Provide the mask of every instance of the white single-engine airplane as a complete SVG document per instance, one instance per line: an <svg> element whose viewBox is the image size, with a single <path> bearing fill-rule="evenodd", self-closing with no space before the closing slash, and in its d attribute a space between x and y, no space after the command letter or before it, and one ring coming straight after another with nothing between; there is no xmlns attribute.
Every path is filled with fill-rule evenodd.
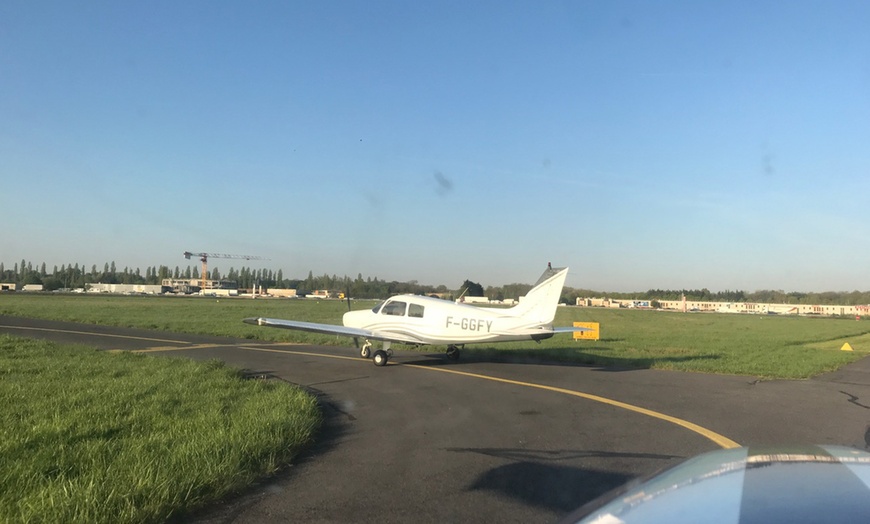
<svg viewBox="0 0 870 524"><path fill-rule="evenodd" d="M250 324L338 335L366 339L360 351L361 358L372 358L375 365L384 367L392 353L390 346L392 342L418 345L447 344L447 357L454 360L459 358L460 350L465 344L474 343L533 340L538 341L549 338L555 334L588 330L584 328L573 327L553 328L552 323L569 268L553 268L549 265L537 283L517 305L507 309L485 308L417 295L400 295L392 297L369 310L349 311L343 315L343 326L267 318L248 318L243 321ZM383 341L383 348L372 353L370 340Z"/></svg>

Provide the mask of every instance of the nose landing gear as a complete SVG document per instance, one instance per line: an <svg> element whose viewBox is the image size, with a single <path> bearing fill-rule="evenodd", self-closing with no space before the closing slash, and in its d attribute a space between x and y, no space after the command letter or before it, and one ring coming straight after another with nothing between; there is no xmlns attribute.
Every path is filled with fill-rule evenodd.
<svg viewBox="0 0 870 524"><path fill-rule="evenodd" d="M389 358L394 354L390 348L390 341L384 341L383 345L383 349L377 350L372 353L372 343L367 339L360 349L360 356L363 358L372 358L373 363L377 366L384 366L388 364Z"/></svg>

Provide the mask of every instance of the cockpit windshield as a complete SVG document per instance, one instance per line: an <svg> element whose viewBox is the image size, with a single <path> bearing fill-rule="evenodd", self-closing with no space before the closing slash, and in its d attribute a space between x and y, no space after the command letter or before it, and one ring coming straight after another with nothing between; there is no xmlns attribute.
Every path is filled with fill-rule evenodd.
<svg viewBox="0 0 870 524"><path fill-rule="evenodd" d="M385 306L381 309L381 314L397 316L404 316L406 309L406 303L402 301L397 301L396 300L387 302Z"/></svg>

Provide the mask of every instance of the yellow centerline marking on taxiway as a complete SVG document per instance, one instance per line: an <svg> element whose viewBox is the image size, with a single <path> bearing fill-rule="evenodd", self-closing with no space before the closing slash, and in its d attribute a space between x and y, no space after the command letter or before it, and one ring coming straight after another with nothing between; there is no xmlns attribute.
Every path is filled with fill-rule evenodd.
<svg viewBox="0 0 870 524"><path fill-rule="evenodd" d="M449 369L411 364L397 364L391 361L390 365L399 365L423 370L447 373L473 378L544 390L577 397L617 407L672 423L696 433L710 440L725 449L740 447L735 441L691 422L645 408L600 396L573 390L551 386ZM251 346L236 346L232 344L191 344L185 341L144 337L47 328L0 325L1 328L76 334L178 344L180 346L162 346L128 351L138 353L162 352L222 347L235 347L255 351L296 354L296 355L345 360L360 361L360 357L349 357L319 353L285 350ZM269 343L269 346L291 346L304 345L296 343L275 343ZM115 352L125 350L109 350Z"/></svg>
<svg viewBox="0 0 870 524"><path fill-rule="evenodd" d="M225 344L212 343L196 344L192 344L179 341L173 341L180 343L190 345L182 346L170 346L146 348L134 350L108 350L111 352L120 352L145 353L171 351L203 349L211 348L226 347L232 348L241 347L236 344L231 343ZM269 344L271 345L294 346L303 345L299 343L279 343L275 344ZM254 349L246 347L243 349Z"/></svg>
<svg viewBox="0 0 870 524"><path fill-rule="evenodd" d="M694 432L707 438L723 448L727 449L741 447L738 443L724 436L688 421L638 406L600 396L557 387L502 378L455 370L410 364L399 364L404 366L459 375L526 387L545 390L582 398L628 410L672 423Z"/></svg>
<svg viewBox="0 0 870 524"><path fill-rule="evenodd" d="M17 329L27 331L39 331L76 334L93 336L141 340L158 342L186 344L186 342L174 340L133 336L91 332L62 329L15 326L0 325L0 328L9 329Z"/></svg>
<svg viewBox="0 0 870 524"><path fill-rule="evenodd" d="M235 347L234 345L228 344L195 344L197 345L177 346L172 346L156 347L133 350L127 350L125 352L136 353L143 353L160 352L184 350L202 349L206 348L223 347ZM114 352L124 352L125 350L110 350Z"/></svg>
<svg viewBox="0 0 870 524"><path fill-rule="evenodd" d="M712 441L721 447L727 449L740 447L740 444L722 435L694 423L649 409L596 395L558 387L520 381L492 376L449 369L411 364L399 364L392 362L388 364L424 370L448 373L467 377L544 390L594 401L648 416L674 424L700 435ZM280 353L355 361L361 361L360 357L350 357L318 353L240 346L243 349L258 351Z"/></svg>
<svg viewBox="0 0 870 524"><path fill-rule="evenodd" d="M125 339L178 344L178 346L160 346L133 350L113 349L105 350L111 353L125 352L138 353L163 352L171 351L188 350L222 347L237 347L237 344L219 344L215 343L197 344L193 344L187 341L146 337L93 332L54 328L44 328L20 326L0 325L0 328L9 329L16 329L24 331L37 331L63 333ZM274 346L297 346L304 344L289 342L275 342L268 344Z"/></svg>
<svg viewBox="0 0 870 524"><path fill-rule="evenodd" d="M358 362L361 361L361 357L350 357L335 355L329 355L321 353L317 353L297 351L273 349L261 347L245 346L238 346L239 348L248 350L265 352L269 352L287 354L286 353L303 356L309 356L342 360L349 360Z"/></svg>

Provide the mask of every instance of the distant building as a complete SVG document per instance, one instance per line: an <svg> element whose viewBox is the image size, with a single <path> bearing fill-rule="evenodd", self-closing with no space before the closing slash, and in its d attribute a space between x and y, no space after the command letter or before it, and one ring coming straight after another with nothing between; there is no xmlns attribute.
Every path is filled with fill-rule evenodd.
<svg viewBox="0 0 870 524"><path fill-rule="evenodd" d="M490 301L488 297L472 296L462 296L457 302L465 303L470 304L488 304Z"/></svg>
<svg viewBox="0 0 870 524"><path fill-rule="evenodd" d="M208 291L220 289L225 290L237 290L238 286L235 281L223 280L205 280L205 289L202 288L203 280L198 278L188 278L182 279L170 278L162 279L162 285L165 292L169 292L185 294L197 293L201 291Z"/></svg>
<svg viewBox="0 0 870 524"><path fill-rule="evenodd" d="M685 300L658 300L661 309L678 311L758 314L841 316L865 316L870 315L870 305L819 305L736 302L695 301ZM600 307L642 308L649 307L653 301L639 300L625 300L590 298L577 298L577 306Z"/></svg>
<svg viewBox="0 0 870 524"><path fill-rule="evenodd" d="M606 298L586 298L578 297L576 300L576 305L580 306L593 307L604 307L611 308L609 307L617 308L621 307L620 302Z"/></svg>
<svg viewBox="0 0 870 524"><path fill-rule="evenodd" d="M278 297L282 297L293 298L297 296L297 289L283 289L271 288L266 291L267 295Z"/></svg>
<svg viewBox="0 0 870 524"><path fill-rule="evenodd" d="M734 302L727 303L704 301L686 301L686 306L689 311L707 311L733 313L778 314L807 315L834 316L846 316L867 315L868 305L824 305L802 304L778 304L768 303ZM659 301L663 309L671 309L678 310L682 308L682 301Z"/></svg>
<svg viewBox="0 0 870 524"><path fill-rule="evenodd" d="M134 284L115 284L93 283L88 285L89 287L88 292L95 293L139 294L159 294L163 292L162 286L158 285Z"/></svg>
<svg viewBox="0 0 870 524"><path fill-rule="evenodd" d="M202 290L198 293L205 296L224 297L239 296L239 289L229 289L213 288L211 289Z"/></svg>
<svg viewBox="0 0 870 524"><path fill-rule="evenodd" d="M305 298L330 299L328 298L344 298L344 292L336 292L328 290L322 289L320 290L315 290L305 296Z"/></svg>

